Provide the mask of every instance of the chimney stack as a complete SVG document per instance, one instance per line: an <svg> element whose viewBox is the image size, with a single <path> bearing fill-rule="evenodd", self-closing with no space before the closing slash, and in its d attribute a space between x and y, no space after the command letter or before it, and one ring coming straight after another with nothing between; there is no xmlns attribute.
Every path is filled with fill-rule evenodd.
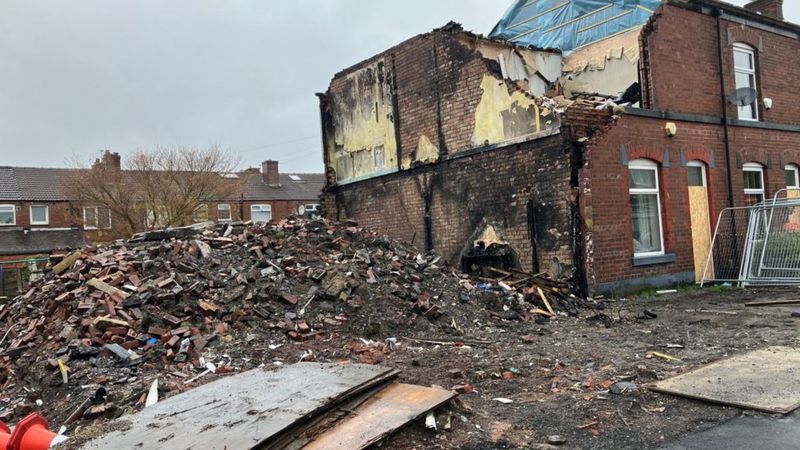
<svg viewBox="0 0 800 450"><path fill-rule="evenodd" d="M783 0L755 0L745 5L744 8L778 20L784 21L783 10Z"/></svg>
<svg viewBox="0 0 800 450"><path fill-rule="evenodd" d="M262 162L262 177L265 183L270 186L280 186L279 161L269 160L266 161Z"/></svg>
<svg viewBox="0 0 800 450"><path fill-rule="evenodd" d="M103 153L101 157L95 160L94 166L99 166L119 171L121 170L121 157L118 153L110 151L106 149Z"/></svg>

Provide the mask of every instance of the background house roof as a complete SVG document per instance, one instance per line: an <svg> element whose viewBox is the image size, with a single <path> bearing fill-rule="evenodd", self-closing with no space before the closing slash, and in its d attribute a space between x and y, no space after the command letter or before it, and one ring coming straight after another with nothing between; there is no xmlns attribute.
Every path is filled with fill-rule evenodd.
<svg viewBox="0 0 800 450"><path fill-rule="evenodd" d="M80 248L86 245L83 230L77 228L73 229L45 229L33 230L26 232L22 229L16 229L0 230L0 255L21 255L26 254L49 253L55 250L71 249Z"/></svg>
<svg viewBox="0 0 800 450"><path fill-rule="evenodd" d="M70 200L61 191L60 187L69 174L77 169L53 168L17 167L0 167L0 201L36 201L45 202ZM238 179L242 181L242 193L245 200L296 200L305 201L316 200L319 196L324 185L324 174L280 174L280 186L269 186L264 182L260 172L256 171L243 171L238 174Z"/></svg>
<svg viewBox="0 0 800 450"><path fill-rule="evenodd" d="M658 0L516 0L490 33L490 37L504 39L519 45L540 48L556 48L565 52L644 25L655 10L662 3Z"/></svg>
<svg viewBox="0 0 800 450"><path fill-rule="evenodd" d="M317 201L320 195L325 182L325 178L323 174L308 174L304 173L290 174L280 174L280 186L270 186L263 179L260 172L250 173L245 173L242 183L242 193L245 201L264 200L294 200Z"/></svg>
<svg viewBox="0 0 800 450"><path fill-rule="evenodd" d="M0 200L21 201L61 201L66 200L59 190L62 180L74 169L21 167L0 167Z"/></svg>

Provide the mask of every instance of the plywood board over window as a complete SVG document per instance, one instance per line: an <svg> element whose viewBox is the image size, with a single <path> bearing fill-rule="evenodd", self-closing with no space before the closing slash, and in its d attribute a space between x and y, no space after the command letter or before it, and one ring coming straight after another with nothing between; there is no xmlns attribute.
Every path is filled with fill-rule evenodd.
<svg viewBox="0 0 800 450"><path fill-rule="evenodd" d="M687 164L687 174L692 240L692 248L694 257L695 277L696 281L702 281L703 277L711 246L711 229L705 165L700 161L692 161ZM708 268L708 273L714 273L713 265Z"/></svg>

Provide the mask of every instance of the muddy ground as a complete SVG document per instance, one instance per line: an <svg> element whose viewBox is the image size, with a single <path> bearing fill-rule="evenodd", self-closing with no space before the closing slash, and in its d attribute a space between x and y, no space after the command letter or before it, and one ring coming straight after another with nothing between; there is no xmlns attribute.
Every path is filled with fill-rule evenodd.
<svg viewBox="0 0 800 450"><path fill-rule="evenodd" d="M791 316L799 307L745 307L743 303L755 300L798 299L798 290L695 289L675 294L610 301L599 320L587 320L591 311L578 318L561 317L543 325L535 322L492 322L473 327L473 333L463 339L486 340L491 343L460 347L427 344L405 340L382 363L402 370L401 379L409 383L436 384L446 387L469 382L476 392L460 395L460 404L439 415L440 424L448 413L452 413L452 431L426 430L421 420L383 443L382 449L525 449L547 442L549 435L560 435L568 441L560 448L583 449L655 449L688 433L712 427L740 415L758 413L651 392L641 386L735 354L774 345L799 346L800 338L796 331L800 318ZM606 388L614 380L631 380L641 387L635 392L615 395ZM654 350L682 360L673 362L649 354ZM637 319L645 309L658 315L654 320ZM459 368L464 378L453 378L449 370ZM502 378L503 371L519 372L509 379ZM494 398L507 398L515 401L505 405ZM580 428L596 421L596 426ZM434 340L443 336L424 336ZM682 349L667 344L683 345Z"/></svg>

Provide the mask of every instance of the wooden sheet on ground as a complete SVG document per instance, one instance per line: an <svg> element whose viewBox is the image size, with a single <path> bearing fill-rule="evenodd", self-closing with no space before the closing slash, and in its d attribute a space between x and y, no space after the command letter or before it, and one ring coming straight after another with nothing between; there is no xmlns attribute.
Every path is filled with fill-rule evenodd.
<svg viewBox="0 0 800 450"><path fill-rule="evenodd" d="M317 437L306 445L302 450L359 450L379 441L397 429L427 413L455 396L454 392L438 388L433 388L397 383L393 383L373 396L356 409L354 413L341 420L332 428Z"/></svg>
<svg viewBox="0 0 800 450"><path fill-rule="evenodd" d="M396 376L397 371L384 367L368 365L345 365L314 363L300 363L272 371L257 369L220 379L160 402L133 415L118 419L120 431L110 433L83 445L82 450L101 449L249 449L261 444L294 424L331 407L339 402Z"/></svg>
<svg viewBox="0 0 800 450"><path fill-rule="evenodd" d="M787 414L800 406L800 351L787 347L772 347L735 356L707 365L673 378L661 381L647 386L650 390L696 399L772 413Z"/></svg>

